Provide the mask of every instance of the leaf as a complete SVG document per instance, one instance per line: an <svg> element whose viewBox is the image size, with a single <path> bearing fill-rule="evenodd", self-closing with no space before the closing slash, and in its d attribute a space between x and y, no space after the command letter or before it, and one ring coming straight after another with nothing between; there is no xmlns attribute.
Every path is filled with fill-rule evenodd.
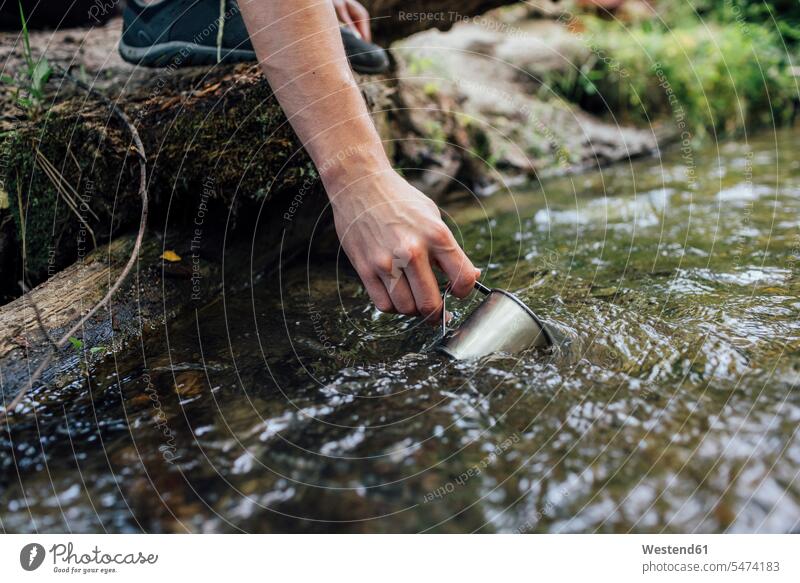
<svg viewBox="0 0 800 583"><path fill-rule="evenodd" d="M23 38L25 59L29 69L32 69L33 65L29 38L29 34L21 0L18 1L21 21L21 29Z"/></svg>
<svg viewBox="0 0 800 583"><path fill-rule="evenodd" d="M103 346L97 346L89 349L90 354L97 354L97 353L105 351L107 349Z"/></svg>
<svg viewBox="0 0 800 583"><path fill-rule="evenodd" d="M79 339L73 336L74 337L69 337L69 341L75 350L80 351L83 347L83 342Z"/></svg>
<svg viewBox="0 0 800 583"><path fill-rule="evenodd" d="M173 262L177 262L181 261L181 257L176 253L172 250L165 250L163 254L160 257L166 261Z"/></svg>
<svg viewBox="0 0 800 583"><path fill-rule="evenodd" d="M37 94L41 95L43 89L52 73L52 68L45 58L41 58L36 64L32 73L32 90Z"/></svg>

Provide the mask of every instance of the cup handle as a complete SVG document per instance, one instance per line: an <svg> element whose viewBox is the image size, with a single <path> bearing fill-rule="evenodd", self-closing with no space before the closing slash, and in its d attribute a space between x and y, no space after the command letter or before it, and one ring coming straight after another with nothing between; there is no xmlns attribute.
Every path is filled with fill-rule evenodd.
<svg viewBox="0 0 800 583"><path fill-rule="evenodd" d="M487 295L491 293L492 289L486 286L477 280L474 285L475 289L479 291L485 295Z"/></svg>
<svg viewBox="0 0 800 583"><path fill-rule="evenodd" d="M443 338L447 332L446 316L447 312L446 307L446 299L449 294L451 286L448 284L442 292L442 318L441 322L442 336ZM488 295L493 290L476 280L474 287L483 294Z"/></svg>
<svg viewBox="0 0 800 583"><path fill-rule="evenodd" d="M442 293L442 306L441 325L442 337L446 336L447 330L447 326L446 317L447 313L446 304L446 300L450 290L450 285L447 285L444 289Z"/></svg>

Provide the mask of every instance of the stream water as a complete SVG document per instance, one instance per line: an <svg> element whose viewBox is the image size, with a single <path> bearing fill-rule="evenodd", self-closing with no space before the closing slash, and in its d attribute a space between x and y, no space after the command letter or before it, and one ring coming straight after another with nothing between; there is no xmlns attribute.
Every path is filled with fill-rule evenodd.
<svg viewBox="0 0 800 583"><path fill-rule="evenodd" d="M435 330L412 319L377 314L354 279L333 262L296 266L239 293L224 296L92 371L90 381L70 386L0 432L0 528L4 531L216 532L221 531L402 532L786 532L800 529L800 392L800 281L797 262L800 255L800 131L789 130L687 151L675 147L662 156L496 194L455 211L454 222L487 284L515 291L570 341L560 349L456 363L427 350L436 339ZM457 319L469 311L469 300L452 304Z"/></svg>

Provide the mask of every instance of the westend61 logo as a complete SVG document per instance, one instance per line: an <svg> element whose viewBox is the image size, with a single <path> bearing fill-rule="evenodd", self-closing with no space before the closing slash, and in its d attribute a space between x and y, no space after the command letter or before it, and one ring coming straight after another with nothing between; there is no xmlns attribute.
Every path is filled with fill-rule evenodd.
<svg viewBox="0 0 800 583"><path fill-rule="evenodd" d="M76 552L72 542L65 544L54 544L47 552L41 544L35 543L29 543L20 550L20 566L27 571L33 571L40 567L48 554L52 557L53 571L57 573L78 573L85 574L94 573L107 574L117 572L116 565L142 565L155 564L160 556L156 554L145 554L141 552L121 553L106 553L96 546L88 552Z"/></svg>
<svg viewBox="0 0 800 583"><path fill-rule="evenodd" d="M42 564L45 558L45 550L43 546L37 543L30 543L23 547L20 553L20 563L23 569L27 571L34 571Z"/></svg>

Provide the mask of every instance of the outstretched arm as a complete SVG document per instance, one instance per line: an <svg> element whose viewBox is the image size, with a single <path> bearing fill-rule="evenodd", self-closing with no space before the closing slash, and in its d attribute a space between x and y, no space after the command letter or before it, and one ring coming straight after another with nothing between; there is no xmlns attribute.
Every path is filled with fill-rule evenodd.
<svg viewBox="0 0 800 583"><path fill-rule="evenodd" d="M336 228L341 244L377 307L382 311L430 317L441 313L441 300L432 265L440 267L450 280L454 294L462 298L471 292L478 273L442 220L437 206L427 197L409 184L392 169L345 56L335 12L331 0L240 0L240 6L260 64L286 115L318 169L332 205Z"/></svg>

